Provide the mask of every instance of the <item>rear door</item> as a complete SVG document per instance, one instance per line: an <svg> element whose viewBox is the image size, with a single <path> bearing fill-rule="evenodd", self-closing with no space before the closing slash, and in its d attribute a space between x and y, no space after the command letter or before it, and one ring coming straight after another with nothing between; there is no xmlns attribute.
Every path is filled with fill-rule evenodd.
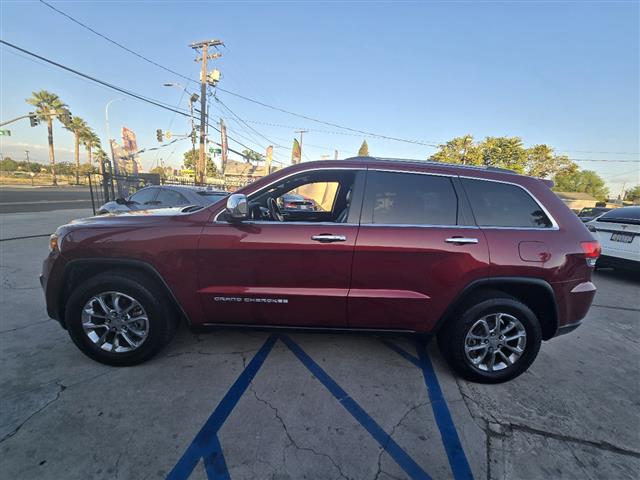
<svg viewBox="0 0 640 480"><path fill-rule="evenodd" d="M348 302L349 326L359 328L404 329L426 332L431 330L446 308L465 285L488 272L488 249L483 232L473 224L466 200L463 196L456 177L425 173L369 170L363 205L360 229L355 249L351 285Z"/></svg>

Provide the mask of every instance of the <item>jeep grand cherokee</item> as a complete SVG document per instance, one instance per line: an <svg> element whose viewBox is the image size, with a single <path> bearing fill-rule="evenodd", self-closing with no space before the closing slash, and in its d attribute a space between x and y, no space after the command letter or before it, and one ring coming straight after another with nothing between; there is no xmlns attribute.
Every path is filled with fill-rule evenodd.
<svg viewBox="0 0 640 480"><path fill-rule="evenodd" d="M221 325L366 330L436 334L442 352L456 372L474 381L501 382L523 373L534 360L543 341L576 328L588 311L596 290L590 278L600 247L583 224L550 189L550 182L498 169L361 157L346 160L301 163L271 174L208 207L136 212L87 218L60 227L51 238L51 250L44 263L41 281L45 292L48 313L67 329L74 343L91 358L112 365L133 365L149 359L167 344L181 319L193 327ZM278 199L290 193L313 198L322 209L280 209Z"/></svg>

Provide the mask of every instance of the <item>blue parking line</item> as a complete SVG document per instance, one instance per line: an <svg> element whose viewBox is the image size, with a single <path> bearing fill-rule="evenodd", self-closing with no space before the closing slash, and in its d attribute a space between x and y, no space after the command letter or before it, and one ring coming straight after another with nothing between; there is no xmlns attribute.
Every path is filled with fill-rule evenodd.
<svg viewBox="0 0 640 480"><path fill-rule="evenodd" d="M167 477L168 480L182 480L189 477L200 460L204 458L208 478L229 478L227 471L226 476L209 476L215 472L217 467L224 468L222 475L226 473L226 466L217 437L217 433L228 417L264 362L278 338L276 335L270 335L263 345L227 392L223 398ZM211 465L207 469L207 461Z"/></svg>
<svg viewBox="0 0 640 480"><path fill-rule="evenodd" d="M228 469L224 458L221 445L217 436L215 436L211 451L204 458L205 469L208 480L230 480Z"/></svg>
<svg viewBox="0 0 640 480"><path fill-rule="evenodd" d="M413 364L420 368L423 374L434 415L449 462L455 480L473 479L473 475L446 402L432 364L426 350L426 345L417 342L416 346L418 358L412 355L396 345L386 340L382 340L383 344Z"/></svg>
<svg viewBox="0 0 640 480"><path fill-rule="evenodd" d="M309 371L320 381L339 402L372 436L380 445L412 479L430 479L429 475L402 449L362 407L358 404L297 344L288 336L282 335L280 338Z"/></svg>

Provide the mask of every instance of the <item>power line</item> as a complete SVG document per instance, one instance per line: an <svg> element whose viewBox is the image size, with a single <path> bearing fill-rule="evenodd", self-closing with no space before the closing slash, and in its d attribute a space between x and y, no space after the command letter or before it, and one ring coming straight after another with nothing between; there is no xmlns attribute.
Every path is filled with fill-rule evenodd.
<svg viewBox="0 0 640 480"><path fill-rule="evenodd" d="M443 142L438 142L406 139L379 134L349 127L311 117L306 115L300 114L256 100L222 88L218 86L218 90L267 108L318 123L353 132L360 135L426 146L437 147ZM200 84L196 80L181 74L137 52L114 40L108 36L99 32L68 14L60 10L44 0L39 0L42 4L85 29L146 62L193 83ZM626 154L631 155L635 155L640 152L613 152L597 151L575 150L558 150L559 152L578 153L590 153L622 155ZM597 160L585 159L580 161L595 161ZM340 132L327 132L324 133L333 133L337 134Z"/></svg>
<svg viewBox="0 0 640 480"><path fill-rule="evenodd" d="M24 49L4 40L0 39L0 43L15 49L26 54L64 70L119 92L155 106L190 118L190 114L185 111L179 110L161 102L135 93L87 74L83 73L42 56L28 50ZM241 146L251 151L255 150L229 136L229 139ZM230 148L229 150L245 158L243 154ZM210 124L207 124L213 129L220 132L218 128ZM219 145L219 143L213 142Z"/></svg>
<svg viewBox="0 0 640 480"><path fill-rule="evenodd" d="M97 31L64 12L58 9L49 3L43 0L40 0L41 3L63 16L75 23L107 41L126 51L147 62L179 77L195 83L200 83L191 78L181 74L162 65L127 47L105 35Z"/></svg>
<svg viewBox="0 0 640 480"><path fill-rule="evenodd" d="M438 146L437 142L428 142L417 140L406 139L368 132L317 119L306 115L299 114L261 102L225 89L218 87L218 90L262 106L268 108L311 121L350 131L356 133L368 135L372 137L385 139L426 146ZM200 83L193 79L168 68L127 47L83 23L66 13L54 7L50 4L43 0L40 0L40 2L61 15L118 47L153 65L180 77L194 83Z"/></svg>

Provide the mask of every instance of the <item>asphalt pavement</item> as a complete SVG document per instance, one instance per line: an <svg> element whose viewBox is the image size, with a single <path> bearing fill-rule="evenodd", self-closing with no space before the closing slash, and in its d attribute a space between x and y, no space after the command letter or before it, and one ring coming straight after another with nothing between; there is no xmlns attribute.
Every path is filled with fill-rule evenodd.
<svg viewBox="0 0 640 480"><path fill-rule="evenodd" d="M485 479L637 479L640 468L640 369L640 311L637 300L640 278L610 270L597 271L593 277L599 292L583 326L572 333L544 343L535 364L519 378L501 385L479 385L456 378L443 361L434 342L426 348L410 338L350 334L285 334L239 330L221 330L198 335L183 328L165 351L144 365L117 369L93 362L75 348L65 331L45 314L43 297L37 278L48 239L37 237L6 240L52 230L71 218L89 215L88 209L55 212L7 215L0 253L0 479L140 479L144 478L319 479Z"/></svg>
<svg viewBox="0 0 640 480"><path fill-rule="evenodd" d="M0 214L26 212L53 211L60 210L86 208L91 208L91 198L89 188L84 186L37 187L23 186L3 186L0 186Z"/></svg>

